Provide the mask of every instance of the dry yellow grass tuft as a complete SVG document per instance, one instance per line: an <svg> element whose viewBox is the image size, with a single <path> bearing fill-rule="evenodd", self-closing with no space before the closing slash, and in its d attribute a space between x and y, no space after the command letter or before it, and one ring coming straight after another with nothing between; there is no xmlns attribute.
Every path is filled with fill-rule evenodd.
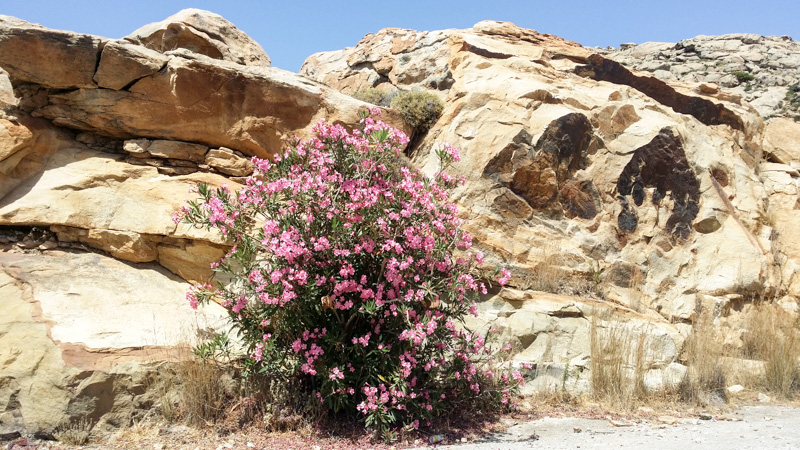
<svg viewBox="0 0 800 450"><path fill-rule="evenodd" d="M599 402L615 408L632 408L636 403L647 395L644 382L644 375L646 370L644 354L646 346L647 333L633 331L617 318L609 317L605 318L594 318L592 322L590 340L591 358L591 377L594 399Z"/></svg>
<svg viewBox="0 0 800 450"><path fill-rule="evenodd" d="M54 430L53 435L59 443L76 446L84 445L88 443L92 433L93 424L88 418L80 418L79 420L60 426Z"/></svg>
<svg viewBox="0 0 800 450"><path fill-rule="evenodd" d="M683 350L683 357L688 369L687 374L679 387L679 395L684 402L701 405L712 403L727 403L726 388L731 368L726 362L724 345L719 332L714 326L709 313L702 315L695 320L692 333L685 343Z"/></svg>
<svg viewBox="0 0 800 450"><path fill-rule="evenodd" d="M765 389L774 394L787 398L792 398L795 394L800 393L800 325L798 316L791 314L775 303L767 302L757 302L747 317L743 339L742 356L763 361L764 367L763 375L760 380L753 380L756 386Z"/></svg>

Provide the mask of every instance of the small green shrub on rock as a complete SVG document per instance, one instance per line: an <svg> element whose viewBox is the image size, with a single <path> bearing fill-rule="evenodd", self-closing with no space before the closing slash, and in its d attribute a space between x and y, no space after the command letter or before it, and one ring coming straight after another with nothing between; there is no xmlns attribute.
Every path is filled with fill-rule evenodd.
<svg viewBox="0 0 800 450"><path fill-rule="evenodd" d="M733 72L733 74L737 79L740 83L748 82L754 80L755 76L750 73L741 71L735 71L737 72Z"/></svg>
<svg viewBox="0 0 800 450"><path fill-rule="evenodd" d="M403 119L419 133L423 133L429 130L440 116L443 110L443 105L440 99L436 95L422 91L411 91L398 94L392 99L390 107L399 111Z"/></svg>

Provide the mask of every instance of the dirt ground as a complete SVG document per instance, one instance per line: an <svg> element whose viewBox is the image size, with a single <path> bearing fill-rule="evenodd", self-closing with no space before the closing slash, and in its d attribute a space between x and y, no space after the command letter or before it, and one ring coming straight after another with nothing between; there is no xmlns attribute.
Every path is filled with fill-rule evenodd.
<svg viewBox="0 0 800 450"><path fill-rule="evenodd" d="M800 449L800 408L777 406L746 406L720 417L680 418L663 417L658 420L636 422L632 421L557 417L548 417L515 425L503 432L474 443L436 447L461 450L518 449L539 449L543 450L562 449L635 449L640 450L677 449L681 450L764 449ZM665 424L674 420L674 424Z"/></svg>
<svg viewBox="0 0 800 450"><path fill-rule="evenodd" d="M365 433L356 433L352 438L308 432L269 433L253 428L222 435L213 428L195 428L177 424L142 423L109 436L92 438L86 445L78 447L32 438L22 438L0 443L0 448L21 450L70 449L149 449L160 450L175 449L198 450L254 449L277 450L295 449L336 450L380 449L385 450L416 449L443 449L466 450L578 449L695 450L755 449L800 450L800 407L793 402L791 406L771 404L739 406L732 405L707 413L691 409L684 411L666 408L648 409L647 413L628 416L618 414L610 415L601 411L567 405L550 405L530 415L507 416L500 418L493 434L471 433L462 438L439 436L424 435L410 444L389 444L372 441Z"/></svg>

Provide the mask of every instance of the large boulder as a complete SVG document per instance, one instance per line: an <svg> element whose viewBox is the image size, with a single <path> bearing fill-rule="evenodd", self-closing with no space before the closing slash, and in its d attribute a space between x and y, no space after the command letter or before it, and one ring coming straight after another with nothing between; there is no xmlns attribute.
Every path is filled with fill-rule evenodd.
<svg viewBox="0 0 800 450"><path fill-rule="evenodd" d="M781 118L775 118L767 124L764 135L764 151L776 162L792 165L796 168L800 168L800 123L789 119Z"/></svg>
<svg viewBox="0 0 800 450"><path fill-rule="evenodd" d="M367 105L335 90L292 73L259 64L246 66L227 58L217 59L183 48L169 51L166 56L134 43L47 29L5 15L0 20L0 67L7 71L19 97L20 108L36 117L43 117L62 127L90 131L116 138L125 139L142 137L193 142L215 147L225 147L252 156L267 157L281 150L283 140L293 136L308 137L311 125L322 118L351 125L357 123L360 113ZM384 120L409 131L399 115L387 109ZM206 25L217 23L195 10L183 15ZM210 28L211 33L222 32L223 24Z"/></svg>
<svg viewBox="0 0 800 450"><path fill-rule="evenodd" d="M92 88L97 86L93 80L95 70L104 39L99 37L65 31L51 30L38 25L29 23L13 17L0 15L0 66L15 79L57 89Z"/></svg>
<svg viewBox="0 0 800 450"><path fill-rule="evenodd" d="M181 48L216 59L229 61L239 64L265 67L270 66L270 59L260 45L220 15L199 9L184 9L162 21L143 26L124 38L129 41L163 53Z"/></svg>
<svg viewBox="0 0 800 450"><path fill-rule="evenodd" d="M207 57L184 53L170 57L164 68L135 82L125 90L99 89L84 89L48 95L49 104L37 109L32 113L51 120L59 126L92 131L119 138L145 137L196 142L210 146L231 148L252 156L266 157L280 151L283 140L308 128L322 117L351 124L358 122L358 113L367 106L326 87L279 69L264 67L254 68L213 60ZM401 124L397 117L387 113L387 120Z"/></svg>
<svg viewBox="0 0 800 450"><path fill-rule="evenodd" d="M161 398L148 381L149 374L163 366L163 361L187 356L187 346L197 342L196 329L223 330L225 311L214 303L194 312L183 298L188 284L157 266L127 264L99 254L51 251L44 254L0 253L0 295L3 312L0 318L0 419L4 427L51 433L56 427L84 420L102 428L129 425Z"/></svg>
<svg viewBox="0 0 800 450"><path fill-rule="evenodd" d="M171 216L183 203L193 185L201 181L216 187L224 183L226 179L218 175L199 173L183 176L161 175L156 167L130 164L121 156L91 149L73 140L48 156L45 163L37 168L38 176L29 178L10 191L0 202L0 224L23 226L53 226L61 241L80 242L108 252L115 257L132 262L160 261L164 266L188 280L205 281L211 274L209 264L224 255L226 246L206 232L182 226L176 227Z"/></svg>

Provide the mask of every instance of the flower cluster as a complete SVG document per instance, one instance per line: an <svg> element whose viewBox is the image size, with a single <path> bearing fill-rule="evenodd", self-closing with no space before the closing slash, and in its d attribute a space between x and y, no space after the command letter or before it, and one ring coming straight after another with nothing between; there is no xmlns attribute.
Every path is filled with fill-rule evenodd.
<svg viewBox="0 0 800 450"><path fill-rule="evenodd" d="M408 136L367 114L354 130L322 121L314 126L315 137L306 141L293 140L271 161L254 158L255 173L237 193L223 186L214 190L199 184L200 199L184 206L176 219L217 230L236 246L213 267L226 276L214 286L199 286L187 295L193 307L214 296L226 307L249 347L251 369L301 378L304 386L331 409L363 416L367 425L382 428L403 425L414 428L472 398L505 402L517 383L480 368L489 351L483 338L464 329L463 316L475 312L475 298L486 291L485 281L474 275L474 265L483 263L483 254L471 252L472 243L454 204L449 202L448 190L464 181L442 173L430 178L397 162ZM445 167L459 159L458 150L447 144L438 153ZM503 284L510 275L502 270L496 281Z"/></svg>

